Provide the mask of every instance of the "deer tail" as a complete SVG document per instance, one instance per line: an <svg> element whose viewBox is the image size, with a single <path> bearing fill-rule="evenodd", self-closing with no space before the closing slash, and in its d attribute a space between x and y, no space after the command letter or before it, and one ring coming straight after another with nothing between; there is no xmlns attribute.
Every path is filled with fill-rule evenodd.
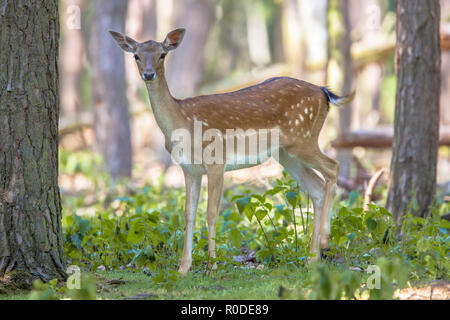
<svg viewBox="0 0 450 320"><path fill-rule="evenodd" d="M349 103L354 99L356 91L356 89L351 93L345 96L341 97L335 94L331 91L330 91L328 87L321 87L322 91L324 92L326 96L328 101L332 103L334 105L340 107L345 105Z"/></svg>

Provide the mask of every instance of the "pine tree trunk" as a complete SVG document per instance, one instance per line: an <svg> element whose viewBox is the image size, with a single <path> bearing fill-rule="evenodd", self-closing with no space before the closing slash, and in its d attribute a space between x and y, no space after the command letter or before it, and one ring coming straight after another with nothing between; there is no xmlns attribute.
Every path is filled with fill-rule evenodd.
<svg viewBox="0 0 450 320"><path fill-rule="evenodd" d="M410 212L417 216L427 216L435 194L437 157L439 130L440 71L441 59L439 31L440 17L440 6L438 0L421 1L397 0L397 45L396 49L397 71L397 89L394 131L393 153L391 163L391 183L389 191L387 205L394 215L399 225L403 216Z"/></svg>
<svg viewBox="0 0 450 320"><path fill-rule="evenodd" d="M58 183L58 124L59 108L58 85L58 52L59 30L58 0L40 1L2 1L0 3L0 63L1 67L0 82L0 279L12 274L24 274L30 278L39 278L46 281L65 277L65 262L63 244L61 218L61 204Z"/></svg>
<svg viewBox="0 0 450 320"><path fill-rule="evenodd" d="M343 80L341 90L342 94L349 94L353 89L353 63L351 53L351 40L350 35L351 31L350 12L350 3L346 0L340 0L338 5L341 16L343 29L339 45L341 56L340 63L343 74ZM351 171L352 150L340 149L338 152L337 157L340 164L340 170L339 175L345 179L350 179ZM339 110L339 134L344 135L351 130L352 124L352 117L353 109L351 104Z"/></svg>
<svg viewBox="0 0 450 320"><path fill-rule="evenodd" d="M107 169L114 180L120 177L131 177L132 161L130 122L126 92L124 53L115 42L107 30L114 30L123 33L125 28L125 20L127 9L127 0L95 0L94 5L94 14L91 44L91 56L93 72L93 90L96 144L104 159Z"/></svg>

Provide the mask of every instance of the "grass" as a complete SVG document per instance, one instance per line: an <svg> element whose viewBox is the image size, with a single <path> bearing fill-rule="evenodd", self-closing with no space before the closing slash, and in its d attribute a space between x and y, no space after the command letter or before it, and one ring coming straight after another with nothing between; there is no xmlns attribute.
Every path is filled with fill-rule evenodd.
<svg viewBox="0 0 450 320"><path fill-rule="evenodd" d="M285 266L273 269L266 269L260 270L230 266L227 270L219 270L208 276L203 272L193 272L181 277L170 287L153 283L150 276L138 271L100 271L89 274L97 280L97 299L126 299L141 294L148 294L147 299L171 299L181 300L185 299L202 300L215 300L254 299L258 300L271 299L279 299L280 286L287 289L301 288L306 281L309 271L304 268L297 268ZM15 300L28 299L28 292L20 294L5 296L0 295L0 299Z"/></svg>

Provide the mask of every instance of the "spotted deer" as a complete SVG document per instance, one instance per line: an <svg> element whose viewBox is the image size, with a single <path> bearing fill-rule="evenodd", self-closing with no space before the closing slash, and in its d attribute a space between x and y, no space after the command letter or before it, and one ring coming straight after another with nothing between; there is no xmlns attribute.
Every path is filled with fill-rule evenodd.
<svg viewBox="0 0 450 320"><path fill-rule="evenodd" d="M317 86L304 81L286 77L273 78L261 83L235 92L198 96L181 100L175 98L171 95L165 78L164 59L168 53L179 46L185 34L185 29L180 28L169 32L163 42L149 41L141 43L117 32L110 31L111 35L122 49L133 54L140 74L146 85L149 95L152 110L157 122L165 137L167 150L171 153L178 146L173 138L174 131L181 130L195 136L196 124L205 129L214 129L218 141L226 150L227 130L240 128L245 139L251 140L251 135L259 137L262 128L277 133L278 140L274 143L272 138L268 147L270 154L277 153L279 162L299 184L303 186L312 199L314 212L311 248L313 259L318 259L329 246L331 208L339 169L339 163L322 152L318 145L318 137L329 110L329 103L339 106L349 103L354 98L354 93L340 98L325 87ZM201 186L202 176L206 174L208 182L207 218L208 232L208 253L214 262L215 254L216 225L224 181L224 172L256 165L262 161L257 148L246 147L236 151L234 145L217 158L224 160L211 163L203 161L192 161L192 156L179 160L184 174L186 191L185 214L186 227L183 253L179 272L186 274L192 266L192 241L194 225ZM191 148L200 146L207 148L206 141L192 143ZM208 266L214 270L217 265L213 263Z"/></svg>

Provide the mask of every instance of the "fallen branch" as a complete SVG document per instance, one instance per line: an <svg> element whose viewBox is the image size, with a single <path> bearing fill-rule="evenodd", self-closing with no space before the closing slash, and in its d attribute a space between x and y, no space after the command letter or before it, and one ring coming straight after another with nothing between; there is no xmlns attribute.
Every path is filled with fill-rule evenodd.
<svg viewBox="0 0 450 320"><path fill-rule="evenodd" d="M362 130L358 130L351 132L346 133L340 136L331 143L331 147L338 149L350 149L355 147L376 148L391 148L393 141L393 128L383 128L385 129ZM439 146L450 146L450 129L449 125L444 127L441 127L439 139Z"/></svg>
<svg viewBox="0 0 450 320"><path fill-rule="evenodd" d="M384 173L386 169L382 169L378 170L372 177L369 181L368 185L365 191L364 200L364 211L369 210L368 204L372 201L373 191L377 183Z"/></svg>

